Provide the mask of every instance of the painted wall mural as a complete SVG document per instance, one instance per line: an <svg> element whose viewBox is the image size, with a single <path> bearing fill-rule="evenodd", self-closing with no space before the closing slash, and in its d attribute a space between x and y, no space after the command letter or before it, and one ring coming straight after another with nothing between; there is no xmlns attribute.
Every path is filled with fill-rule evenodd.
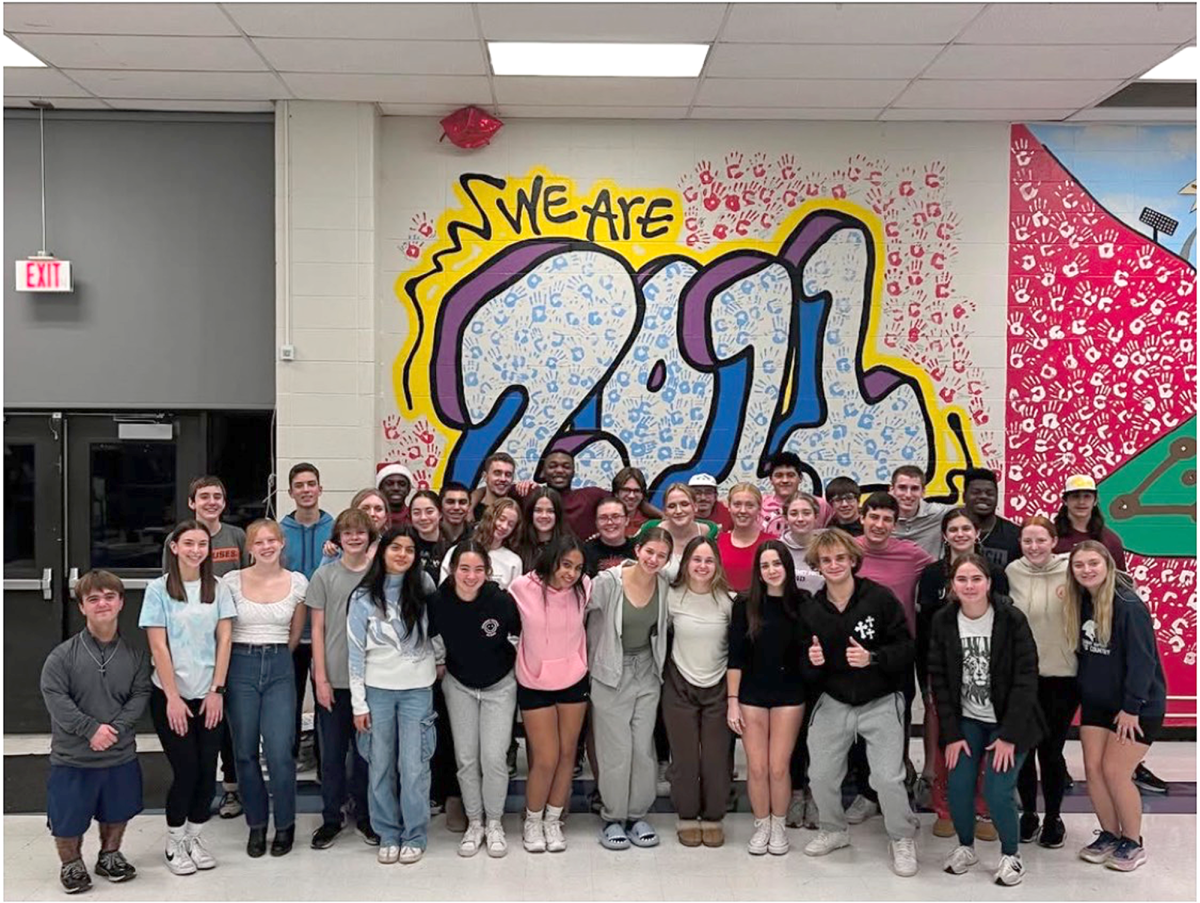
<svg viewBox="0 0 1200 903"><path fill-rule="evenodd" d="M646 468L654 489L703 471L729 482L760 474L767 456L786 447L801 455L810 487L847 473L866 486L882 485L900 463L928 463L933 491L950 491L952 474L971 463L999 461L999 448L974 434L989 421L982 372L972 361L968 336L975 304L954 290L957 218L942 193L947 174L941 162L897 169L859 155L832 172L805 171L790 154L773 159L733 152L720 165L701 161L673 190L600 183L585 187L541 169L516 178L466 173L455 188L461 206L437 218L416 215L404 253L418 262L395 286L410 316L410 339L395 361L393 378L399 413L382 425L391 455L427 466L429 480L474 483L484 456L500 447L517 457L519 474L530 475L540 455L555 447L576 450L580 480L605 485L628 462Z"/></svg>
<svg viewBox="0 0 1200 903"><path fill-rule="evenodd" d="M1011 142L1010 250L1008 316L1008 403L1005 460L1008 512L1013 518L1057 508L1064 479L1073 472L1088 472L1097 480L1103 513L1130 553L1129 568L1153 613L1175 712L1195 714L1196 676L1196 270L1184 257L1187 234L1195 231L1195 212L1170 211L1181 218L1181 229L1158 244L1106 208L1088 184L1075 178L1050 148L1026 126L1014 126ZM1045 135L1096 167L1087 130L1056 127ZM1174 147L1182 153L1178 171L1196 173L1195 129L1189 143L1149 133L1154 142L1143 151ZM1095 142L1106 148L1140 140L1137 127L1102 127ZM1153 191L1164 183L1156 174L1146 197L1133 197L1125 209L1167 205ZM1125 191L1138 188L1137 172L1126 171ZM1112 165L1119 168L1122 155L1109 155Z"/></svg>

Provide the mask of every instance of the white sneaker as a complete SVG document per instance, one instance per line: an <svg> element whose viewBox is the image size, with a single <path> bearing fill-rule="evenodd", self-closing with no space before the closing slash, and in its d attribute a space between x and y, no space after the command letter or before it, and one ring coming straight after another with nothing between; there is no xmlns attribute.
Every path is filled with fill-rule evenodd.
<svg viewBox="0 0 1200 903"><path fill-rule="evenodd" d="M849 824L856 825L861 823L880 812L879 806L860 794L856 797L845 811L846 820Z"/></svg>
<svg viewBox="0 0 1200 903"><path fill-rule="evenodd" d="M383 864L393 864L397 862L400 854L400 847L396 845L383 844L378 848L377 859L378 863Z"/></svg>
<svg viewBox="0 0 1200 903"><path fill-rule="evenodd" d="M487 854L493 858L503 858L507 852L507 840L501 820L490 820L487 825L486 832Z"/></svg>
<svg viewBox="0 0 1200 903"><path fill-rule="evenodd" d="M523 832L523 846L527 852L536 853L546 852L547 846L542 818L534 819L527 817L524 823Z"/></svg>
<svg viewBox="0 0 1200 903"><path fill-rule="evenodd" d="M899 877L913 877L918 871L918 864L916 856L915 841L911 838L903 838L889 842L892 859L892 869Z"/></svg>
<svg viewBox="0 0 1200 903"><path fill-rule="evenodd" d="M949 855L944 862L943 870L948 873L958 875L965 874L968 869L979 862L973 846L958 845Z"/></svg>
<svg viewBox="0 0 1200 903"><path fill-rule="evenodd" d="M466 858L472 857L478 853L482 846L485 833L482 824L478 821L470 821L458 847L458 856Z"/></svg>
<svg viewBox="0 0 1200 903"><path fill-rule="evenodd" d="M185 840L188 854L197 868L201 870L207 870L215 868L217 864L216 860L207 850L204 845L201 834L203 826L188 822L185 825Z"/></svg>
<svg viewBox="0 0 1200 903"><path fill-rule="evenodd" d="M188 854L186 842L182 834L178 835L170 834L168 838L165 850L165 859L169 869L175 875L187 875L194 874L197 870L197 866Z"/></svg>
<svg viewBox="0 0 1200 903"><path fill-rule="evenodd" d="M828 832L824 830L819 830L818 836L808 843L804 849L805 854L811 856L824 856L838 849L850 846L851 840L848 832L842 831Z"/></svg>
<svg viewBox="0 0 1200 903"><path fill-rule="evenodd" d="M767 818L754 820L755 831L748 843L748 852L752 855L765 855L769 848L772 830L770 817Z"/></svg>
<svg viewBox="0 0 1200 903"><path fill-rule="evenodd" d="M770 826L768 848L768 852L773 855L784 855L788 853L790 846L785 827L784 818L772 815L770 819Z"/></svg>
<svg viewBox="0 0 1200 903"><path fill-rule="evenodd" d="M1024 868L1020 855L1001 855L999 865L994 877L995 883L999 885L1012 886L1019 884L1023 880Z"/></svg>
<svg viewBox="0 0 1200 903"><path fill-rule="evenodd" d="M401 847L399 855L399 862L402 864L411 864L415 863L421 859L424 853L424 849L413 846L405 845Z"/></svg>
<svg viewBox="0 0 1200 903"><path fill-rule="evenodd" d="M547 851L553 853L566 851L567 845L565 839L561 819L545 819L543 823L543 832L545 840L545 847Z"/></svg>

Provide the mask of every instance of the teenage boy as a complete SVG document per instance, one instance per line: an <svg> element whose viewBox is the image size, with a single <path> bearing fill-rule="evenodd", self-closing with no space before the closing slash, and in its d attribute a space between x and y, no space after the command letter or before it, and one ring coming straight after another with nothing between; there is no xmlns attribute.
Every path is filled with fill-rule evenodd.
<svg viewBox="0 0 1200 903"><path fill-rule="evenodd" d="M781 537L787 533L786 512L787 505L799 489L802 463L798 455L793 452L781 451L771 456L768 463L768 475L773 491L763 497L760 513L760 525L763 531Z"/></svg>
<svg viewBox="0 0 1200 903"><path fill-rule="evenodd" d="M390 512L390 522L392 526L400 526L409 523L408 499L413 487L414 479L410 470L402 464L391 462L377 464L376 481L376 488L385 496Z"/></svg>
<svg viewBox="0 0 1200 903"><path fill-rule="evenodd" d="M718 500L718 482L711 474L700 473L692 476L688 481L688 485L692 490L695 502L696 520L705 520L717 524L719 529L727 532L733 530L733 521L727 506Z"/></svg>
<svg viewBox="0 0 1200 903"><path fill-rule="evenodd" d="M837 529L818 532L807 554L808 563L826 579L810 605L801 609L802 634L811 636L807 653L801 660L806 682L817 694L808 734L810 788L819 813L819 835L804 848L807 855L822 856L849 845L848 814L842 807L841 785L847 769L847 754L857 735L863 741L889 836L893 871L906 878L918 872L914 838L920 825L909 804L901 752L907 744L907 731L902 720L902 686L913 667L915 644L897 599L888 589L856 573L862 552L853 538Z"/></svg>
<svg viewBox="0 0 1200 903"><path fill-rule="evenodd" d="M442 532L448 544L453 544L459 542L471 533L470 515L471 511L470 492L463 483L451 481L443 484L441 491Z"/></svg>
<svg viewBox="0 0 1200 903"><path fill-rule="evenodd" d="M998 489L997 476L993 470L978 468L967 469L964 479L964 505L975 517L979 525L979 537L984 555L991 562L1003 570L1012 561L1023 556L1020 546L1020 528L1013 522L997 515Z"/></svg>
<svg viewBox="0 0 1200 903"><path fill-rule="evenodd" d="M831 527L836 527L854 536L861 536L863 532L860 509L862 490L854 479L844 476L838 476L828 482L825 491L825 499L831 508L831 517L827 525Z"/></svg>
<svg viewBox="0 0 1200 903"><path fill-rule="evenodd" d="M572 488L575 472L575 460L571 453L563 451L554 451L543 458L538 469L545 484L559 492L567 525L576 537L586 537L592 535L596 522L596 509L600 500L611 494L600 487L591 486Z"/></svg>
<svg viewBox="0 0 1200 903"><path fill-rule="evenodd" d="M634 540L626 536L628 516L624 503L613 495L600 500L596 510L596 533L584 543L585 574L593 578L602 570L619 565L626 560L635 558Z"/></svg>
<svg viewBox="0 0 1200 903"><path fill-rule="evenodd" d="M82 842L93 818L98 822L101 846L94 873L116 883L134 879L136 871L119 850L128 821L142 810L142 779L135 742L136 723L145 709L151 692L149 654L123 641L119 633L119 616L124 604L124 583L109 571L93 570L78 580L77 597L86 624L81 631L52 650L41 672L40 688L52 725L49 778L47 785L47 820L61 860L60 881L68 894L89 890L92 881L82 858Z"/></svg>
<svg viewBox="0 0 1200 903"><path fill-rule="evenodd" d="M511 455L503 452L497 452L490 455L484 460L483 471L484 486L476 489L471 496L473 520L478 523L489 506L499 499L511 497L515 478L515 462Z"/></svg>
<svg viewBox="0 0 1200 903"><path fill-rule="evenodd" d="M215 475L204 475L193 480L189 486L188 506L210 533L210 554L214 576L219 578L233 570L249 566L250 560L247 550L245 532L239 527L224 523L220 520L227 507L227 492L223 481ZM238 791L231 732L228 719L223 719L220 759L222 794L218 810L219 816L224 819L236 818L244 811ZM168 542L164 541L162 568L165 574L167 568Z"/></svg>
<svg viewBox="0 0 1200 903"><path fill-rule="evenodd" d="M333 526L333 517L318 506L322 490L319 472L316 465L302 461L291 468L288 475L288 494L297 506L279 522L284 535L283 565L286 569L300 572L310 581L322 561L324 544L330 537ZM292 654L297 698L293 753L293 758L298 757L301 733L301 717L304 704L306 686L312 662L311 618L307 618L300 640Z"/></svg>
<svg viewBox="0 0 1200 903"><path fill-rule="evenodd" d="M899 511L894 530L896 538L908 540L918 545L934 558L940 555L942 548L941 518L953 506L942 503L926 501L924 497L925 489L925 476L921 468L914 465L902 465L893 472L889 491L898 503Z"/></svg>
<svg viewBox="0 0 1200 903"><path fill-rule="evenodd" d="M333 541L342 549L341 557L320 567L310 581L305 598L312 620L312 658L316 704L316 728L320 747L321 789L323 804L323 824L313 833L311 844L315 850L330 847L342 829L342 808L348 793L353 802L357 831L369 845L379 845L379 838L370 825L367 790L368 765L359 753L355 737L349 678L349 653L347 629L348 600L361 581L371 563L366 550L377 538L374 526L366 513L358 509L347 509L339 514L333 528ZM352 759L352 768L347 776L346 763L348 751Z"/></svg>

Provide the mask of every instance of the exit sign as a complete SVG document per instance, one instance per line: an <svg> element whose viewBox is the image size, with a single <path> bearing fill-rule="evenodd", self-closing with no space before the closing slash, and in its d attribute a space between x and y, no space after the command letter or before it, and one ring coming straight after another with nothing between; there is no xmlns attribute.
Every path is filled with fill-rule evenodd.
<svg viewBox="0 0 1200 903"><path fill-rule="evenodd" d="M72 272L71 261L45 257L36 257L23 260L16 261L16 291L21 292L68 293L73 291Z"/></svg>

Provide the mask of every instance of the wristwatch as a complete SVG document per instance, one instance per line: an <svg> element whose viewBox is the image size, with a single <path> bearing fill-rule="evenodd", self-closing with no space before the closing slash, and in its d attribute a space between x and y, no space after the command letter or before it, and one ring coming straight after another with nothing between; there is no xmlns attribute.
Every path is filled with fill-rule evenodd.
<svg viewBox="0 0 1200 903"><path fill-rule="evenodd" d="M215 693L222 696L226 695L226 687L222 685L215 685L215 684L210 687L209 693Z"/></svg>

